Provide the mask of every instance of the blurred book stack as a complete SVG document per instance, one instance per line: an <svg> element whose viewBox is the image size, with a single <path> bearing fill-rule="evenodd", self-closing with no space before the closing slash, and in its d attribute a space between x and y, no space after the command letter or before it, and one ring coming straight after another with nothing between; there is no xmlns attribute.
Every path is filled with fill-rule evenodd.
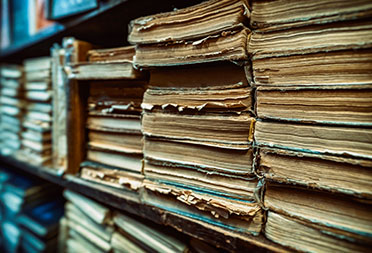
<svg viewBox="0 0 372 253"><path fill-rule="evenodd" d="M87 112L86 127L87 137L86 146L87 150L86 161L81 164L81 177L86 179L118 188L137 191L141 185L143 180L142 169L142 155L141 108L142 99L147 85L147 75L133 68L134 46L120 48L93 50L88 51L88 62L83 62L72 65L70 78L81 80L87 80L89 86L85 103Z"/></svg>
<svg viewBox="0 0 372 253"><path fill-rule="evenodd" d="M370 1L253 1L251 24L255 29L249 43L249 52L252 56L254 82L257 87L257 97L256 111L259 119L256 123L255 138L259 151L259 170L269 182L265 194L264 204L269 210L265 230L265 234L269 239L295 250L310 252L342 251L365 252L372 246L372 217L371 213L372 179L372 128L372 50L372 5Z"/></svg>
<svg viewBox="0 0 372 253"><path fill-rule="evenodd" d="M22 151L19 158L35 165L50 165L51 159L51 153L52 149L51 144L52 137L51 133L52 123L52 101L51 78L51 57L43 57L41 58L35 58L24 60L25 80L25 110L24 119L22 124L24 129L22 133Z"/></svg>
<svg viewBox="0 0 372 253"><path fill-rule="evenodd" d="M50 252L50 250L55 249L56 241L57 237L59 220L63 213L63 205L60 193L59 188L51 184L35 179L8 172L8 170L1 170L1 194L0 192L2 214L1 225L3 240L3 247L6 252Z"/></svg>
<svg viewBox="0 0 372 253"><path fill-rule="evenodd" d="M1 113L1 150L3 155L15 155L21 146L21 142L22 122L24 106L24 84L23 67L16 65L2 65L0 68L0 75L1 93L0 97Z"/></svg>
<svg viewBox="0 0 372 253"><path fill-rule="evenodd" d="M250 31L246 26L249 22L250 12L246 1L226 1L207 1L195 6L170 12L139 18L131 22L129 42L136 45L135 65L139 68L150 68L150 88L146 91L143 102L142 131L145 137L144 144L144 172L145 176L143 200L147 203L197 221L209 227L226 229L226 233L238 232L257 236L261 230L263 215L260 205L258 180L253 171L254 152L252 145L255 120L252 113L252 90L250 86L250 66L246 49Z"/></svg>
<svg viewBox="0 0 372 253"><path fill-rule="evenodd" d="M67 200L65 207L65 217L61 220L60 235L60 240L64 245L60 250L63 252L115 252L119 253L130 252L135 252L139 253L143 252L218 252L216 249L196 239L190 240L189 237L168 228L163 227L147 221L146 223L119 212L115 211L80 194L65 189L64 195Z"/></svg>

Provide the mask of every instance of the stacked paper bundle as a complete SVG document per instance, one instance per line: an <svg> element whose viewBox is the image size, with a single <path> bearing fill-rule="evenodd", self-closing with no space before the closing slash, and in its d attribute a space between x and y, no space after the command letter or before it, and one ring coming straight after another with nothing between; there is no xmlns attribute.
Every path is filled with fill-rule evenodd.
<svg viewBox="0 0 372 253"><path fill-rule="evenodd" d="M259 119L256 124L255 137L256 143L260 148L259 169L269 182L265 194L264 204L269 210L265 233L268 238L283 245L302 251L310 252L335 251L368 251L372 243L372 219L370 202L372 198L372 85L372 25L371 18L372 5L370 1L283 1L253 1L252 8L251 25L256 28L251 37L248 48L252 58L254 83L257 87L257 115Z"/></svg>
<svg viewBox="0 0 372 253"><path fill-rule="evenodd" d="M22 133L22 152L19 158L27 161L36 165L50 165L51 159L51 138L52 116L52 101L51 78L51 59L48 57L38 58L28 59L24 61L25 77L25 112L22 125L24 129Z"/></svg>
<svg viewBox="0 0 372 253"><path fill-rule="evenodd" d="M249 63L246 48L250 30L246 26L249 22L248 18L250 14L246 1L235 1L231 0L217 1L213 0L180 10L136 19L131 22L131 31L128 38L130 43L136 44L135 65L140 68L150 68L150 88L146 91L143 102L142 131L145 136L144 147L145 194L142 199L147 203L207 223L226 228L230 231L256 235L261 231L263 213L260 207L258 195L259 190L258 181L253 170L254 151L252 147L254 122L252 111L252 95L250 86Z"/></svg>
<svg viewBox="0 0 372 253"><path fill-rule="evenodd" d="M87 148L86 161L81 164L81 177L85 179L115 187L136 192L141 185L143 179L142 170L142 138L140 117L141 113L141 104L147 81L146 74L133 68L134 46L118 48L93 50L88 51L88 62L83 62L72 64L70 78L77 80L88 80L87 89L86 107L87 113L86 125L87 138Z"/></svg>
<svg viewBox="0 0 372 253"><path fill-rule="evenodd" d="M22 130L22 122L24 103L24 86L23 71L22 67L15 65L2 65L0 68L0 77L1 93L0 97L1 115L1 150L3 155L15 155L21 146L21 139L20 135Z"/></svg>

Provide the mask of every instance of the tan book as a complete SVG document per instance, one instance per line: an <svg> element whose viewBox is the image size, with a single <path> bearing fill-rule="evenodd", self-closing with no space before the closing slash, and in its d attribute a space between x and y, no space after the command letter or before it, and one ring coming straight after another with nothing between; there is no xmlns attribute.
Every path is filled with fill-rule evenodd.
<svg viewBox="0 0 372 253"><path fill-rule="evenodd" d="M345 252L369 252L369 246L364 246L335 237L328 233L327 234L323 231L313 228L302 221L297 219L273 212L269 210L267 221L265 227L265 236L269 239L284 246L286 246L296 251L305 252Z"/></svg>
<svg viewBox="0 0 372 253"><path fill-rule="evenodd" d="M273 211L279 213L305 221L309 226L345 239L361 243L372 243L372 234L370 229L372 225L370 209L370 203L366 203L342 196L299 188L276 185L269 184L265 192L264 206Z"/></svg>
<svg viewBox="0 0 372 253"><path fill-rule="evenodd" d="M106 149L89 148L87 151L87 160L100 163L129 171L140 173L142 172L142 154L131 154L108 150Z"/></svg>
<svg viewBox="0 0 372 253"><path fill-rule="evenodd" d="M250 116L245 114L233 116L226 115L188 115L164 113L144 113L142 119L142 131L145 136L166 138L168 139L181 141L185 143L194 143L202 145L225 148L232 149L249 149L250 145L253 140L253 134L255 119Z"/></svg>
<svg viewBox="0 0 372 253"><path fill-rule="evenodd" d="M105 241L110 242L111 240L112 235L115 229L112 226L99 224L95 222L85 214L76 206L70 202L65 203L65 216L68 220L81 226L85 229L90 231L100 238Z"/></svg>
<svg viewBox="0 0 372 253"><path fill-rule="evenodd" d="M127 47L123 47L104 49L95 49L89 50L87 53L89 63L90 62L112 62L117 61L119 62L124 60L131 61L133 60L133 56L135 55L135 47L133 46L125 46Z"/></svg>
<svg viewBox="0 0 372 253"><path fill-rule="evenodd" d="M113 235L111 241L111 243L113 250L114 253L146 253L146 251L130 240L122 233L120 231L116 231Z"/></svg>
<svg viewBox="0 0 372 253"><path fill-rule="evenodd" d="M81 210L86 215L99 224L104 224L108 223L111 217L111 214L109 209L102 205L82 195L76 193L69 190L65 190L63 194L65 198L71 202Z"/></svg>
<svg viewBox="0 0 372 253"><path fill-rule="evenodd" d="M304 87L303 88L295 87L258 87L256 95L257 100L256 108L258 117L265 119L281 120L297 122L304 122L334 124L357 126L372 126L372 85L362 85L360 86L340 86Z"/></svg>
<svg viewBox="0 0 372 253"><path fill-rule="evenodd" d="M248 49L249 54L252 54L252 60L270 57L288 56L298 54L303 54L353 49L370 48L372 45L372 33L370 32L372 28L372 21L363 21L341 22L326 24L319 26L309 26L267 33L251 33Z"/></svg>
<svg viewBox="0 0 372 253"><path fill-rule="evenodd" d="M145 190L142 196L144 203L155 206L173 214L195 222L210 229L218 230L222 228L225 233L233 236L237 232L240 234L259 235L263 222L263 212L257 203L236 201L229 199L218 197L214 195L187 190L183 188L156 183L145 179Z"/></svg>
<svg viewBox="0 0 372 253"><path fill-rule="evenodd" d="M169 66L189 64L202 63L221 61L243 61L248 60L248 56L246 48L249 31L248 28L240 31L226 32L221 35L208 37L203 39L190 42L183 42L172 44L160 44L138 45L136 50L136 54L134 64L140 67L146 67Z"/></svg>
<svg viewBox="0 0 372 253"><path fill-rule="evenodd" d="M191 166L212 171L218 171L228 173L233 173L239 175L246 175L252 173L253 153L253 149L243 150L235 150L212 147L204 146L182 142L175 142L168 140L163 140L146 137L143 150L145 159L161 161L173 164L179 164L183 166Z"/></svg>
<svg viewBox="0 0 372 253"><path fill-rule="evenodd" d="M187 8L179 9L174 11L143 17L131 21L128 41L133 44L144 44L165 42L172 41L180 41L205 37L219 33L243 28L250 14L248 1L242 0L211 0Z"/></svg>
<svg viewBox="0 0 372 253"><path fill-rule="evenodd" d="M372 84L372 76L370 70L372 67L372 49L362 49L360 50L346 50L330 52L313 53L279 57L256 59L252 60L252 66L255 86L322 86L333 85L337 86L346 85L359 85Z"/></svg>
<svg viewBox="0 0 372 253"><path fill-rule="evenodd" d="M24 60L23 64L24 66L24 70L26 73L27 74L29 72L45 70L50 70L52 62L50 57L40 57L36 58L29 58L25 60Z"/></svg>
<svg viewBox="0 0 372 253"><path fill-rule="evenodd" d="M22 145L34 151L39 153L44 152L48 152L46 151L51 150L51 143L50 139L45 141L36 141L28 139L22 139Z"/></svg>
<svg viewBox="0 0 372 253"><path fill-rule="evenodd" d="M36 131L29 129L22 131L21 135L22 137L22 138L37 142L44 142L51 141L52 136L51 133L52 132L44 132Z"/></svg>
<svg viewBox="0 0 372 253"><path fill-rule="evenodd" d="M259 171L263 173L266 178L276 182L302 185L307 187L320 189L333 192L340 192L346 194L368 199L372 199L372 173L370 169L372 166L372 160L357 159L326 155L321 155L275 149L268 149L267 148L259 150Z"/></svg>
<svg viewBox="0 0 372 253"><path fill-rule="evenodd" d="M137 191L142 186L143 176L141 174L129 171L125 171L116 169L102 165L91 166L90 164L83 162L81 166L80 176L84 179L106 185L112 187L123 189L132 190Z"/></svg>
<svg viewBox="0 0 372 253"><path fill-rule="evenodd" d="M120 229L133 238L142 244L147 246L148 248L152 249L156 252L187 252L187 246L182 242L176 238L168 235L157 229L154 229L130 217L120 213L116 212L114 215L114 222Z"/></svg>
<svg viewBox="0 0 372 253"><path fill-rule="evenodd" d="M142 134L132 134L112 132L104 131L100 131L90 130L88 133L89 142L88 140L88 146L94 148L99 148L114 151L126 153L138 154L142 154L142 145L143 147L142 138L143 138Z"/></svg>
<svg viewBox="0 0 372 253"><path fill-rule="evenodd" d="M359 18L365 18L371 16L372 12L372 5L370 1L366 0L346 1L348 0L317 0L313 1L299 0L279 0L275 1L263 0L252 0L252 10L250 20L251 26L265 32L275 30L286 29L294 27L304 26L316 24L328 23L337 21L352 20Z"/></svg>
<svg viewBox="0 0 372 253"><path fill-rule="evenodd" d="M257 179L253 176L245 175L247 176L229 174L220 172L213 172L206 170L179 165L172 166L170 164L153 161L145 161L144 166L144 172L146 179L162 182L169 182L173 183L205 190L206 191L215 192L222 196L238 199L253 200L254 198L253 194L257 186Z"/></svg>
<svg viewBox="0 0 372 253"><path fill-rule="evenodd" d="M251 77L250 64L246 61L242 66L228 61L202 64L196 64L184 66L171 66L167 67L150 69L150 75L149 86L158 87L185 87L196 88L218 86L225 86L223 87L233 86L238 84L242 86L248 86L251 82Z"/></svg>
<svg viewBox="0 0 372 253"><path fill-rule="evenodd" d="M273 147L286 149L303 152L318 154L327 154L343 156L351 156L357 158L361 158L372 159L372 146L370 142L372 134L372 129L368 128L361 128L321 125L301 124L297 124L278 122L269 122L257 121L255 129L255 139L258 146Z"/></svg>
<svg viewBox="0 0 372 253"><path fill-rule="evenodd" d="M170 88L148 88L145 93L142 104L142 108L146 110L160 109L167 110L165 109L176 110L180 112L185 111L208 112L220 112L247 111L251 109L252 105L252 101L251 88L239 84L236 85L216 87L196 88L176 88L178 89Z"/></svg>
<svg viewBox="0 0 372 253"><path fill-rule="evenodd" d="M66 242L67 245L66 250L67 253L83 252L87 251L93 253L101 253L103 250L98 247L81 235L74 229L70 228L69 231L69 237Z"/></svg>
<svg viewBox="0 0 372 253"><path fill-rule="evenodd" d="M88 116L87 123L87 128L92 130L107 131L116 132L140 134L141 132L141 123L139 115L128 115L99 113L93 114L92 113Z"/></svg>
<svg viewBox="0 0 372 253"><path fill-rule="evenodd" d="M40 70L35 70L27 72L25 72L25 78L26 82L42 81L46 82L50 82L51 80L51 69L42 69Z"/></svg>

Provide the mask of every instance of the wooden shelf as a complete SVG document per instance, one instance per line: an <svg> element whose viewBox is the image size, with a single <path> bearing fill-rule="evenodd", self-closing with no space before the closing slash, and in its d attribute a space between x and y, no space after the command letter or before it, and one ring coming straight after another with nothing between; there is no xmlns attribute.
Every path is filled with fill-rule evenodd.
<svg viewBox="0 0 372 253"><path fill-rule="evenodd" d="M71 190L82 194L106 205L135 215L162 225L170 226L187 235L198 238L218 247L231 251L244 252L251 250L255 252L288 252L287 249L266 239L263 235L257 236L252 236L226 231L222 229L206 223L182 216L159 208L147 205L142 203L137 194L123 190L118 189L87 181L73 175L60 175L47 169L30 165L24 162L8 157L0 156L0 163L8 165L17 170L25 172L44 179L50 182Z"/></svg>

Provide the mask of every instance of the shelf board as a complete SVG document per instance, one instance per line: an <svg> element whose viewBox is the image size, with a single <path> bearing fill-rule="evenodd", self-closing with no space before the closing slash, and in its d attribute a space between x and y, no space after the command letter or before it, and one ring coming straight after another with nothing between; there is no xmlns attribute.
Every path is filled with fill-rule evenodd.
<svg viewBox="0 0 372 253"><path fill-rule="evenodd" d="M0 156L0 162L10 165L14 168L44 179L60 186L82 194L106 205L110 206L119 210L124 211L159 224L170 226L187 235L198 238L218 247L231 251L244 251L251 250L255 252L265 252L269 251L278 252L288 252L288 249L270 241L262 235L256 236L245 235L234 232L230 232L206 223L167 211L163 209L143 204L136 193L109 187L96 183L84 180L74 175L60 175L47 169L31 165L13 158L9 157Z"/></svg>

